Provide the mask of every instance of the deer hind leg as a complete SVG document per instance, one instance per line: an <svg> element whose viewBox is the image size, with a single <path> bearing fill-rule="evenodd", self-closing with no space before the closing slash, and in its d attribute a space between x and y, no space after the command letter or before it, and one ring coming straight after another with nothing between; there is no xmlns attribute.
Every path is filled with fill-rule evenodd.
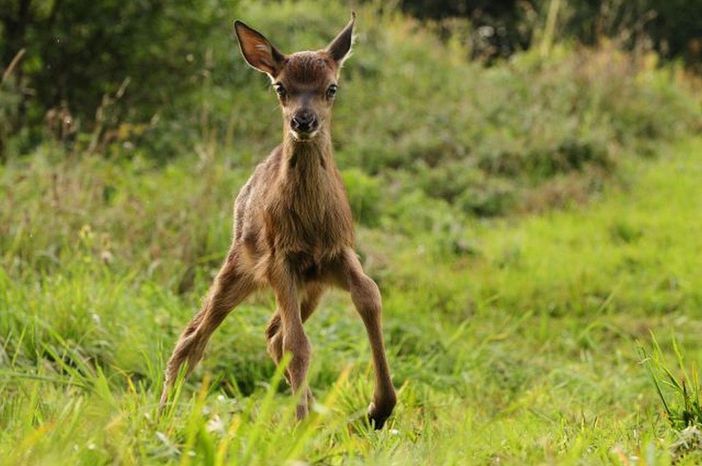
<svg viewBox="0 0 702 466"><path fill-rule="evenodd" d="M283 356L283 337L282 324L280 310L276 310L269 322L266 329L267 346L269 354L276 365L279 364ZM303 325L318 306L323 290L322 284L312 283L305 286L305 294L300 305L300 312ZM313 401L312 391L307 388L306 393L307 402L309 407ZM286 370L285 377L289 384L291 383L290 376Z"/></svg>
<svg viewBox="0 0 702 466"><path fill-rule="evenodd" d="M368 415L369 419L376 429L382 428L385 422L390 415L396 403L396 394L392 383L384 346L381 321L382 307L381 296L377 284L363 272L362 267L354 251L350 249L345 252L338 278L338 284L349 292L355 307L363 320L369 340L373 359L375 378L375 385L373 399L368 408Z"/></svg>
<svg viewBox="0 0 702 466"><path fill-rule="evenodd" d="M182 365L187 362L187 374L191 372L202 357L206 345L211 335L222 322L232 309L247 297L255 288L254 283L250 276L242 270L234 254L230 253L227 260L219 272L201 309L188 324L180 336L168 361L165 375L164 386L160 402L160 408L163 409L168 398L168 393L173 384Z"/></svg>
<svg viewBox="0 0 702 466"><path fill-rule="evenodd" d="M302 419L308 414L308 408L306 376L308 371L311 353L311 347L308 339L304 331L297 286L296 278L290 270L287 264L283 264L269 277L269 281L275 293L280 324L279 330L282 334L282 355L286 352L291 353L292 357L287 367L287 374L293 393L297 395L301 393L305 395L300 398L297 408L297 418Z"/></svg>
<svg viewBox="0 0 702 466"><path fill-rule="evenodd" d="M282 342L283 338L282 325L280 311L278 308L267 324L266 332L266 336L268 344L268 350L269 354L275 363L278 364L282 358L283 354ZM324 288L318 284L311 284L306 286L305 291L305 295L302 300L300 306L300 311L301 317L303 324L308 319L315 310L319 303Z"/></svg>

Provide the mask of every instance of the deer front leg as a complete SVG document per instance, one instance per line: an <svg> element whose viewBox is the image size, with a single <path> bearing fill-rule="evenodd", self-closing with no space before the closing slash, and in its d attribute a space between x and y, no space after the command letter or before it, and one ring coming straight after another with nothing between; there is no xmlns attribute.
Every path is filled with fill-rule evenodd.
<svg viewBox="0 0 702 466"><path fill-rule="evenodd" d="M346 251L342 266L340 285L349 291L353 302L364 323L370 343L374 367L375 379L375 386L373 400L368 407L368 416L375 429L381 429L390 415L396 403L396 394L392 383L384 346L381 321L382 305L380 292L376 283L362 271L362 267L354 251L350 249Z"/></svg>
<svg viewBox="0 0 702 466"><path fill-rule="evenodd" d="M233 308L246 298L255 288L253 280L242 271L234 254L230 253L227 260L219 272L201 309L188 324L180 336L167 365L159 409L163 410L168 399L168 393L173 384L182 365L187 362L187 374L191 372L202 357L206 345L211 335Z"/></svg>
<svg viewBox="0 0 702 466"><path fill-rule="evenodd" d="M298 404L296 412L298 420L307 416L309 410L306 377L309 366L311 351L311 346L304 330L303 323L298 296L296 280L286 268L270 280L276 297L278 313L280 317L280 328L278 333L282 332L281 353L277 360L286 352L291 353L292 357L287 368L288 380L294 394L303 393Z"/></svg>

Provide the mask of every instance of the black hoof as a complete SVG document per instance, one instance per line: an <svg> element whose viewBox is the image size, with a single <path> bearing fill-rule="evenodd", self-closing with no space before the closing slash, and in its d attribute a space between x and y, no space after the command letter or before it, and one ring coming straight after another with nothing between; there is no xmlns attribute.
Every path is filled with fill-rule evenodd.
<svg viewBox="0 0 702 466"><path fill-rule="evenodd" d="M367 415L369 423L376 431L382 429L386 421L390 416L394 407L394 403L388 406L382 407L377 407L375 403L371 403L368 409L368 413Z"/></svg>

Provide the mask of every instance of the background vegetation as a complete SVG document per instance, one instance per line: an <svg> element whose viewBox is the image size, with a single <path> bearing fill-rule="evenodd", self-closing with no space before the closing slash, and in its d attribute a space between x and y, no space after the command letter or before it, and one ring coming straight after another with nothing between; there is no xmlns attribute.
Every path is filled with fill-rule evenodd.
<svg viewBox="0 0 702 466"><path fill-rule="evenodd" d="M200 463L207 464L280 464L291 461L326 464L664 464L700 461L699 343L702 278L698 264L702 249L700 132L699 25L692 21L702 2L439 2L357 3L358 29L354 56L347 62L335 113L334 142L359 229L359 253L384 294L386 339L400 404L387 430L370 433L362 420L371 389L369 353L363 328L344 295L331 293L308 326L315 351L311 383L320 401L315 416L299 426L292 422L293 405L265 353L263 328L274 304L265 294L241 306L214 337L202 367L184 386L176 407L160 420L154 417L164 361L179 331L196 309L230 242L232 197L280 137L279 115L265 78L246 67L230 34L234 17L261 29L283 51L322 47L348 19L350 7L340 2L166 1L122 2L0 0L0 293L0 454L10 464Z"/></svg>

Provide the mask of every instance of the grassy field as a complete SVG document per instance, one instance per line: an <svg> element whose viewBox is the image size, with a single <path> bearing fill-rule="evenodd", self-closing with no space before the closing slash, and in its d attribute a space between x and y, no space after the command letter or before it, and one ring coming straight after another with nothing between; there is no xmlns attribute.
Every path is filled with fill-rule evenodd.
<svg viewBox="0 0 702 466"><path fill-rule="evenodd" d="M349 18L345 1L206 2L189 12L200 28L187 31L181 6L164 16L160 35L175 27L172 51L158 33L134 47L132 34L123 35L125 56L138 57L125 93L91 75L105 96L98 112L87 102L70 102L77 128L61 134L47 127L41 102L31 102L26 126L12 131L18 101L31 95L18 73L0 82L0 464L398 464L585 464L656 465L701 463L701 443L686 450L679 437L688 424L702 428L696 365L702 357L702 183L702 151L699 79L676 62L664 62L644 44L629 52L605 37L590 47L564 40L522 51L489 66L469 58L468 22L426 23L377 2L365 2L357 8L358 33L353 57L345 65L334 116L334 145L358 228L358 250L366 270L380 285L384 300L384 330L399 404L386 429L375 433L364 422L372 387L370 354L363 326L345 295L331 291L306 327L314 349L310 383L319 403L308 421L294 423L294 400L265 351L264 327L276 304L265 292L241 304L214 335L202 364L180 388L172 408L158 419L156 412L165 361L180 331L199 306L230 244L233 200L257 162L280 138L280 121L268 80L244 64L230 35L231 19L240 18L259 29L286 52L325 45ZM28 71L41 69L41 57L30 50L25 62ZM170 75L156 92L154 68ZM152 55L172 64L163 69L144 58Z"/></svg>
<svg viewBox="0 0 702 466"><path fill-rule="evenodd" d="M344 294L331 293L307 326L314 350L310 381L319 403L312 418L296 426L292 399L265 353L263 327L274 306L266 293L237 308L214 337L201 368L183 386L175 407L159 420L155 417L164 361L180 329L195 310L225 251L230 231L230 202L247 173L218 159L206 163L182 159L157 169L142 159L62 158L48 149L0 168L0 189L9 194L0 211L2 268L0 272L0 451L3 464L301 464L672 464L670 445L676 440L648 371L644 352L652 356L654 375L664 363L678 378L674 340L687 370L702 358L702 271L699 260L702 253L702 139L658 146L655 158L621 157L617 178L586 203L574 203L556 211L459 224L428 222L443 231L416 229L416 235L402 235L382 226L359 229L359 246L366 268L379 282L384 295L385 331L394 381L399 390L399 407L384 431L370 432L362 420L371 392L370 353L362 325ZM673 389L665 384L662 389L672 410L682 409ZM701 457L692 452L680 464L695 464Z"/></svg>

